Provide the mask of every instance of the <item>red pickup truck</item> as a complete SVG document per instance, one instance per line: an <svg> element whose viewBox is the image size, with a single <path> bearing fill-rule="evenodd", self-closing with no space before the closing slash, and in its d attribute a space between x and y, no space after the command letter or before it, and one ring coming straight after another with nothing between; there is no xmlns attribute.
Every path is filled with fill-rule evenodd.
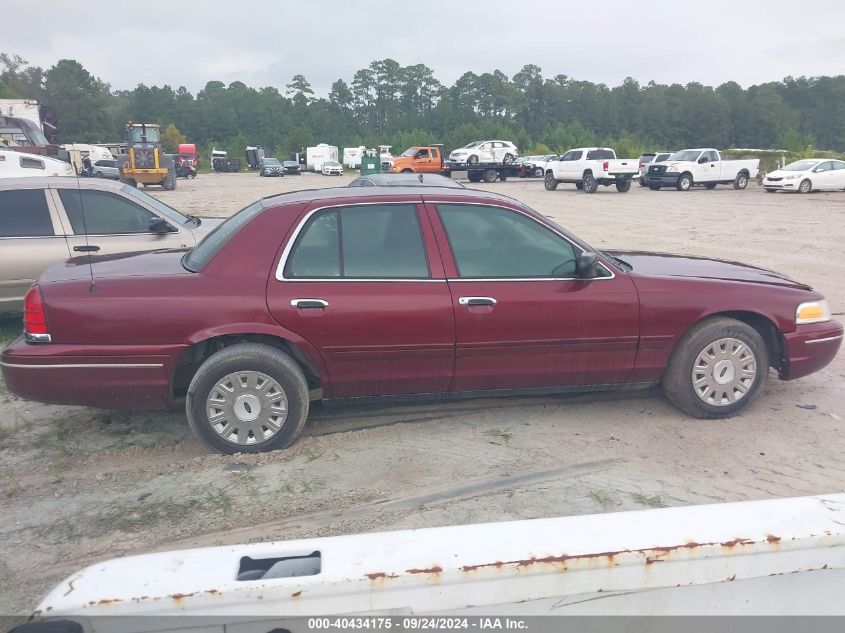
<svg viewBox="0 0 845 633"><path fill-rule="evenodd" d="M753 401L773 367L784 380L799 378L827 366L840 348L844 328L832 319L824 297L803 284L773 272L731 262L661 254L597 251L547 218L510 198L469 189L398 187L389 189L339 188L283 194L255 202L227 220L191 250L76 258L47 270L25 297L24 334L4 350L0 361L8 390L36 401L125 409L185 407L190 425L202 441L220 452L256 452L289 446L304 427L311 399L362 401L375 398L450 398L509 393L541 393L637 387L662 382L667 397L687 415L710 419L734 415Z"/></svg>

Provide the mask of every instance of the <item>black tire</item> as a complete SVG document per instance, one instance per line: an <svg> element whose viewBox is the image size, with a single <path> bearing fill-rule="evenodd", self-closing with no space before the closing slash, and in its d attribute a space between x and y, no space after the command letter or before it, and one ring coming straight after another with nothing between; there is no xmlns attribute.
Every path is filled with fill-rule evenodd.
<svg viewBox="0 0 845 633"><path fill-rule="evenodd" d="M267 345L251 343L243 343L227 347L213 354L202 364L190 383L186 400L186 410L190 428L202 442L214 450L224 454L243 453L256 453L287 448L299 435L307 419L310 404L307 382L302 370L296 362L280 350ZM267 440L253 444L239 444L226 440L213 429L207 415L206 402L211 392L219 381L228 375L239 371L256 371L264 374L277 382L284 392L287 402L287 416L280 429Z"/></svg>
<svg viewBox="0 0 845 633"><path fill-rule="evenodd" d="M479 160L478 156L476 155L472 155L467 158L467 164L470 165L474 165L478 164Z"/></svg>
<svg viewBox="0 0 845 633"><path fill-rule="evenodd" d="M490 183L497 182L495 181L499 178L499 174L493 169L488 169L483 172L482 178L485 182Z"/></svg>
<svg viewBox="0 0 845 633"><path fill-rule="evenodd" d="M583 190L585 193L592 194L596 192L599 186L598 182L591 173L584 174L582 182L583 186Z"/></svg>
<svg viewBox="0 0 845 633"><path fill-rule="evenodd" d="M744 172L740 172L736 177L733 183L733 188L736 190L743 190L747 187L749 178L748 173Z"/></svg>
<svg viewBox="0 0 845 633"><path fill-rule="evenodd" d="M472 172L468 172L468 180L471 182L480 182L482 179L481 173L477 172L478 171L474 171Z"/></svg>
<svg viewBox="0 0 845 633"><path fill-rule="evenodd" d="M631 179L622 179L616 181L615 184L617 191L621 193L624 193L629 191L631 187Z"/></svg>
<svg viewBox="0 0 845 633"><path fill-rule="evenodd" d="M514 162L515 158L512 154L509 153L504 156L503 160L503 164L508 165L512 164Z"/></svg>
<svg viewBox="0 0 845 633"><path fill-rule="evenodd" d="M168 191L176 189L176 177L174 169L169 169L165 178L162 182L161 185L163 189Z"/></svg>
<svg viewBox="0 0 845 633"><path fill-rule="evenodd" d="M104 177L102 172L101 171L97 171L95 174L96 177L98 178L102 178Z"/></svg>
<svg viewBox="0 0 845 633"><path fill-rule="evenodd" d="M677 182L676 187L677 191L689 191L693 184L693 180L691 175L685 173L680 176Z"/></svg>
<svg viewBox="0 0 845 633"><path fill-rule="evenodd" d="M798 192L804 194L810 193L812 190L812 182L808 179L804 179L799 185Z"/></svg>
<svg viewBox="0 0 845 633"><path fill-rule="evenodd" d="M545 175L544 182L544 186L547 191L553 191L557 189L559 182L556 180L551 172L550 172Z"/></svg>
<svg viewBox="0 0 845 633"><path fill-rule="evenodd" d="M543 175L543 169L540 167L538 167L533 170L532 176L533 174L533 177L542 177Z"/></svg>
<svg viewBox="0 0 845 633"><path fill-rule="evenodd" d="M643 179L642 177L638 179L638 181L640 186L643 187L647 186L647 182L644 177Z"/></svg>
<svg viewBox="0 0 845 633"><path fill-rule="evenodd" d="M661 188L661 186L657 185L648 185L649 189L653 191L659 191Z"/></svg>
<svg viewBox="0 0 845 633"><path fill-rule="evenodd" d="M718 183L706 183L705 186L705 188L710 190L715 189Z"/></svg>
<svg viewBox="0 0 845 633"><path fill-rule="evenodd" d="M769 354L764 340L754 328L740 321L724 317L715 317L701 322L695 326L680 339L669 361L662 383L664 394L677 407L690 416L706 419L726 418L736 414L751 403L766 381L769 364ZM693 372L697 358L709 345L723 338L737 339L748 347L754 355L755 369L755 378L743 396L731 404L727 404L720 406L707 403L697 393L693 384Z"/></svg>
<svg viewBox="0 0 845 633"><path fill-rule="evenodd" d="M763 189L767 192L765 193L776 193L776 190L774 189Z"/></svg>
<svg viewBox="0 0 845 633"><path fill-rule="evenodd" d="M583 190L583 183L579 182L576 182L575 185L576 189L580 191Z"/></svg>
<svg viewBox="0 0 845 633"><path fill-rule="evenodd" d="M413 170L409 168L406 168L402 170L401 173L413 173Z"/></svg>

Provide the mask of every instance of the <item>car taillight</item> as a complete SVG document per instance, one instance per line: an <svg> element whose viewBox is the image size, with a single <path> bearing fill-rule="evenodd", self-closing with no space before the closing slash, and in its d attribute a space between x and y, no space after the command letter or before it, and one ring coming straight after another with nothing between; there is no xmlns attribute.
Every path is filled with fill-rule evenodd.
<svg viewBox="0 0 845 633"><path fill-rule="evenodd" d="M603 170L606 171L607 171L609 167L609 163L608 161L604 161L603 166Z"/></svg>
<svg viewBox="0 0 845 633"><path fill-rule="evenodd" d="M26 339L33 342L50 342L51 338L48 329L46 314L40 289L37 285L30 288L26 294L24 300L24 310L23 314L24 330L24 334Z"/></svg>
<svg viewBox="0 0 845 633"><path fill-rule="evenodd" d="M641 162L640 160L639 165L640 170L644 165L645 163L642 161Z"/></svg>

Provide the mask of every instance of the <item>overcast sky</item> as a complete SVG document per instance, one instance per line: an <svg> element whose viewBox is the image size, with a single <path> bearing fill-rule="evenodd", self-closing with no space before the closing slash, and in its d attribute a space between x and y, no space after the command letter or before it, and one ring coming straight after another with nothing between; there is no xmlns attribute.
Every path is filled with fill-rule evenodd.
<svg viewBox="0 0 845 633"><path fill-rule="evenodd" d="M641 82L721 84L732 79L744 86L794 76L836 75L845 73L845 2L839 0L782 1L719 0L662 2L606 0L582 3L550 0L431 0L387 2L371 0L181 0L149 0L141 4L107 0L66 1L3 0L0 52L17 53L34 65L48 67L62 57L73 58L116 89L133 89L137 84L185 86L194 93L211 80L240 81L255 87L271 85L282 89L297 72L305 75L319 95L325 95L334 79L351 80L353 73L375 59L392 58L404 65L425 63L442 83L450 84L466 71L481 73L499 69L511 76L528 62L539 65L547 78L563 73L573 78L616 85L629 75Z"/></svg>

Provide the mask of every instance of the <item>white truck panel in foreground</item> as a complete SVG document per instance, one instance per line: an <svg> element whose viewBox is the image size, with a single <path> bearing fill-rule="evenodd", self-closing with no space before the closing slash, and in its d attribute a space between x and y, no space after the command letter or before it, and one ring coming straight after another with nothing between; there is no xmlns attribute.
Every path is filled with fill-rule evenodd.
<svg viewBox="0 0 845 633"><path fill-rule="evenodd" d="M231 622L254 617L295 617L336 614L500 614L573 615L608 613L616 615L752 615L845 614L842 588L845 584L845 495L825 496L723 504L413 530L175 551L122 558L95 564L69 577L44 598L36 612L41 617L73 616L84 623L90 615L102 623L102 616L224 616ZM260 559L306 556L319 551L319 574L237 581L242 558ZM165 618L167 628L141 628L147 618L122 619L121 630L168 630L180 627L179 618ZM293 564L301 575L315 561Z"/></svg>

